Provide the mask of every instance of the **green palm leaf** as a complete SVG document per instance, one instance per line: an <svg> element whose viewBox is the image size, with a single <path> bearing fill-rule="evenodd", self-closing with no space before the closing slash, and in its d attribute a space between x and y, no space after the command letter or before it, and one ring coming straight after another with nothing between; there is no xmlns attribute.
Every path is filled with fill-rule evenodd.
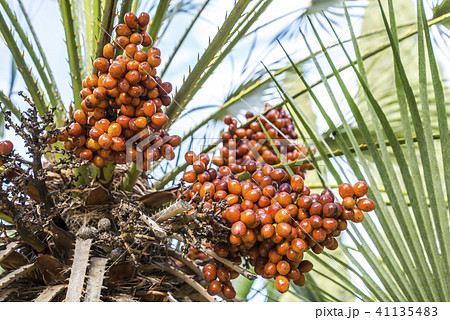
<svg viewBox="0 0 450 320"><path fill-rule="evenodd" d="M352 227L348 234L355 248L351 249L341 242L341 248L351 265L332 258L363 281L365 289L361 291L343 277L333 281L363 300L400 301L448 301L448 239L444 237L448 229L448 208L446 204L444 189L448 190L447 184L440 177L448 175L448 145L449 136L443 89L434 55L427 22L424 18L422 1L418 7L418 36L417 49L419 53L419 96L414 93L404 69L402 55L397 48L398 44L392 2L389 0L390 26L383 11L381 11L392 51L398 81L395 92L398 96L398 107L402 115L404 134L397 135L390 120L391 115L384 110L375 96L367 79L366 62L360 53L357 40L351 31L352 39L357 57L355 66L341 40L337 39L355 74L367 100L369 117L363 117L360 109L342 79L338 70L315 28L311 25L320 44L326 60L333 71L333 77L338 81L338 87L328 87L328 92L332 100L338 88L343 92L357 126L358 130L351 126L335 101L334 106L343 124L335 141L342 153L333 155L342 157L358 179L367 179L372 186L370 196L377 202L376 217L367 216L361 228ZM434 118L427 102L430 94L426 75L432 73L434 99L439 116ZM294 110L292 98L283 91L283 99L288 101L294 120L299 121L302 114ZM337 274L342 272L332 267L333 262L323 262L317 270L322 275L326 275L326 269L332 268ZM334 165L325 161L326 169L339 182L341 172L336 172ZM359 146L356 131L367 145L370 157ZM330 131L335 129L322 105L320 112L330 126ZM307 90L315 102L320 106L311 87L306 83ZM327 85L328 77L321 73L323 83ZM316 60L315 64L320 73L322 65ZM374 298L362 294L367 289ZM345 140L340 137L341 133L346 133ZM332 296L326 295L326 299L333 300ZM405 148L401 147L402 137ZM375 279L370 272L377 274ZM367 118L371 120L369 128ZM406 197L402 191L406 188ZM356 252L362 253L356 258ZM388 144L383 140L388 137ZM388 192L381 192L379 187ZM428 49L428 59L425 53ZM299 77L304 80L300 72ZM414 131L418 136L413 136Z"/></svg>

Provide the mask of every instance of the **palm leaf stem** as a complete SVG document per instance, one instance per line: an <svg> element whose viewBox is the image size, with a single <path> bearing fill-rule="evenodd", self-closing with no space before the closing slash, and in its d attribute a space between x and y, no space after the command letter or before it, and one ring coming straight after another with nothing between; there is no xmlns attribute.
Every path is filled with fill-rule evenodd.
<svg viewBox="0 0 450 320"><path fill-rule="evenodd" d="M70 70L71 82L73 94L73 99L76 109L81 105L81 98L79 94L82 88L81 82L82 82L80 70L80 62L77 47L76 40L75 42L76 37L74 29L74 21L72 16L71 7L71 2L68 0L58 0L61 9L62 21L64 25L65 37L69 64Z"/></svg>

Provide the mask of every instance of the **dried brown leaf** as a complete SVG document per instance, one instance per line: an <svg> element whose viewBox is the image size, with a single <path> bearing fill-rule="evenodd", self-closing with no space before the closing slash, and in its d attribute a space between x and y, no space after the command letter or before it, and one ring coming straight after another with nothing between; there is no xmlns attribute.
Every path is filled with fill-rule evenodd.
<svg viewBox="0 0 450 320"><path fill-rule="evenodd" d="M85 201L86 205L99 205L105 203L109 198L109 194L107 189L106 189L102 186L98 184L93 188L89 191Z"/></svg>
<svg viewBox="0 0 450 320"><path fill-rule="evenodd" d="M0 266L5 269L11 270L12 269L16 269L20 267L29 263L29 260L22 254L16 251L11 251L7 256L0 261Z"/></svg>
<svg viewBox="0 0 450 320"><path fill-rule="evenodd" d="M64 230L60 228L53 222L51 222L50 225L53 236L53 240L56 248L62 261L67 265L69 265L73 256L75 240L76 238L74 234L68 231Z"/></svg>
<svg viewBox="0 0 450 320"><path fill-rule="evenodd" d="M127 261L128 262L123 262L115 265L110 268L108 273L109 279L109 283L111 284L115 284L121 281L127 280L133 277L134 276L135 268L132 263Z"/></svg>
<svg viewBox="0 0 450 320"><path fill-rule="evenodd" d="M35 264L36 264L44 282L47 285L56 283L64 280L64 276L65 270L63 264L58 260L54 257L49 255L41 255L36 259Z"/></svg>
<svg viewBox="0 0 450 320"><path fill-rule="evenodd" d="M174 186L163 190L153 191L152 191L138 199L140 201L147 207L151 209L154 209L162 207L163 205L173 201L176 200L177 196L177 192L180 187L178 186Z"/></svg>

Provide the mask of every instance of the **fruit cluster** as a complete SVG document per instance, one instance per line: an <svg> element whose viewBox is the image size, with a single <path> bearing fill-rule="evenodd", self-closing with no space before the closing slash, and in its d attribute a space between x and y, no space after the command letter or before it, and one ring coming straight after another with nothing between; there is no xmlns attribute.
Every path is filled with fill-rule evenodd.
<svg viewBox="0 0 450 320"><path fill-rule="evenodd" d="M251 122L247 128L237 128L237 121L228 115L224 117L224 123L228 126L228 130L222 133L223 146L220 151L220 155L213 158L212 163L219 167L224 165L229 167L234 174L246 171L253 172L261 167L265 164L275 165L281 162L267 136L268 135L287 162L290 162L308 157L308 151L305 145L292 143L291 141L298 138L292 119L288 112L281 107L272 110L272 105L266 104L265 109L271 109L265 117L261 117ZM300 175L304 178L306 170L310 170L314 168L309 164L304 165L293 168L294 173ZM255 116L252 112L247 112L245 116L249 120ZM313 146L310 151L316 151ZM265 133L261 125L264 125Z"/></svg>
<svg viewBox="0 0 450 320"><path fill-rule="evenodd" d="M182 198L195 202L212 203L225 200L229 206L221 212L223 220L229 228L228 239L216 242L212 241L215 252L220 256L241 265L242 258L253 266L256 273L267 279L274 278L277 290L282 293L288 290L290 281L301 287L305 282L304 273L311 271L313 267L311 262L303 259L306 251L310 249L316 254L320 254L324 249L335 250L338 246L336 239L347 227L347 220L357 223L362 221L364 217L363 211L372 211L375 207L374 201L367 198L360 199L367 193L368 187L366 183L361 181L352 186L346 183L339 187L340 196L344 199L342 203L336 201L334 194L329 190L323 190L320 194L311 192L300 175L291 176L283 169L275 169L270 165L265 165L259 170L254 170L251 178L243 181L226 166L222 166L217 169L207 168L210 158L205 154L196 155L191 151L184 156L186 160L194 169L184 174L184 180L192 185L183 193ZM203 268L205 279L209 283L208 292L212 295L222 293L227 298L233 298L235 293L230 280L238 276L234 271L214 260Z"/></svg>
<svg viewBox="0 0 450 320"><path fill-rule="evenodd" d="M147 52L143 49L152 45L152 39L146 31L149 21L149 14L141 13L139 17L132 13L127 13L124 17L124 24L117 25L115 31L117 36L113 44L108 42L103 48L103 56L94 60L93 65L97 72L89 75L82 81L83 88L79 94L82 98L81 109L74 111L74 121L65 132L58 136L58 140L64 141L64 147L68 150L75 150L75 154L82 159L92 161L96 166L101 167L105 166L107 161L113 161L120 164L125 162L127 158L136 161L137 153L141 153L144 159L143 170L146 171L149 162L156 161L163 157L171 161L175 156L173 149L181 143L181 138L177 136L171 136L162 128L168 123L168 116L162 112L162 106L168 106L171 102L172 85L168 82L163 82L156 74L156 69L161 63L160 50L156 48L149 48ZM131 148L126 148L126 141L130 141ZM116 54L123 50L123 54Z"/></svg>

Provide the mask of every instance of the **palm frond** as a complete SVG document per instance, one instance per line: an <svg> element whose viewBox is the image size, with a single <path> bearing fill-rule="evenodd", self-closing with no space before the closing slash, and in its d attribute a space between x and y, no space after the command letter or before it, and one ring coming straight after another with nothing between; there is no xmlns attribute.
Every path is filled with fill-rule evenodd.
<svg viewBox="0 0 450 320"><path fill-rule="evenodd" d="M101 17L101 24L99 32L99 36L97 41L97 45L95 53L95 57L101 56L103 48L106 43L110 41L113 28L113 24L115 16L116 7L118 0L113 0L111 1L106 1Z"/></svg>
<svg viewBox="0 0 450 320"><path fill-rule="evenodd" d="M311 27L338 84L338 88L342 91L371 157L364 155L358 145L354 130L339 110L339 105L334 105L348 139L336 138L336 144L341 148L345 161L357 179L367 179L372 186L370 196L377 202L376 217L367 215L362 227L352 227L348 234L355 249L351 249L341 242L341 248L355 269L354 275L360 279L365 287L361 290L351 287L351 282L339 281L340 285L358 294L360 299L390 301L446 301L448 292L447 248L449 241L441 236L447 232L448 211L445 207L444 182L439 178L432 181L431 177L441 176L440 170L445 162L443 154L436 151L445 149L441 135L448 144L448 131L443 90L432 49L432 44L423 12L423 4L419 2L418 25L419 74L422 98L418 99L414 94L405 71L394 33L396 29L392 4L389 0L391 21L389 25L383 10L380 6L394 60L398 81L397 92L399 96L398 102L405 120L403 125L408 127L403 138L397 136L391 125L389 115L382 108L373 94L367 79L363 57L360 53L355 35L351 32L352 40L355 50L357 67L343 43L339 39L330 21L331 29L364 91L369 107L369 115L374 132L367 127L367 122L342 79L339 71L325 47L313 23ZM428 101L427 96L425 52L428 47L428 62L433 75L436 101L442 119L439 128L439 138L433 139L437 134L431 125L430 108L416 101ZM333 165L327 164L327 168L337 182L340 178L335 173ZM314 92L310 85L306 88L314 100ZM333 96L336 88L330 86L329 95ZM321 115L326 118L326 110L320 107ZM400 142L402 138L408 157ZM346 270L352 270L351 265L346 265ZM384 193L376 186L383 186ZM419 135L414 138L412 131ZM387 144L383 137L389 138ZM349 152L351 147L356 153ZM406 197L402 191L406 188ZM371 273L377 274L375 279ZM325 84L328 79L322 79ZM347 14L350 29L350 20ZM366 289L370 295L365 294Z"/></svg>
<svg viewBox="0 0 450 320"><path fill-rule="evenodd" d="M167 108L166 113L170 119L167 127L170 127L175 121L186 106L188 102L195 94L199 89L201 85L208 77L202 75L208 68L213 69L215 65L210 66L216 57L216 55L229 38L231 32L240 19L243 12L251 1L247 0L239 0L234 7L230 14L225 20L224 24L220 28L210 44L187 77L177 93L174 96L172 104Z"/></svg>
<svg viewBox="0 0 450 320"><path fill-rule="evenodd" d="M43 94L40 92L39 87L37 81L25 61L23 54L21 53L13 36L12 31L7 25L6 21L4 19L3 15L0 15L0 32L6 43L15 61L18 70L21 74L23 79L32 98L35 103L40 115L44 114L48 107L45 102Z"/></svg>
<svg viewBox="0 0 450 320"><path fill-rule="evenodd" d="M152 21L148 31L149 35L156 41L160 29L163 21L165 17L169 6L170 0L163 0L159 1L157 9L155 14L152 18Z"/></svg>
<svg viewBox="0 0 450 320"><path fill-rule="evenodd" d="M38 57L37 53L34 49L32 44L18 20L16 15L12 11L7 3L3 0L1 0L0 3L7 15L19 37L23 45L30 57L36 69L45 89L44 92L51 105L57 108L57 119L59 120L59 124L62 124L62 120L65 109L60 97L55 81L51 72L48 72L49 68L48 63L42 50L39 50L40 57ZM20 1L22 12L26 19L30 30L34 34L34 39L39 48L41 48L38 40L34 32L28 16L23 6ZM16 70L14 69L12 73L12 78L14 79ZM42 64L39 58L42 58L43 63Z"/></svg>
<svg viewBox="0 0 450 320"><path fill-rule="evenodd" d="M170 54L168 59L161 72L161 77L163 77L177 53L180 48L184 42L184 41L189 33L192 29L196 22L197 22L203 11L206 7L210 0L206 0L200 8L188 27L187 28L182 36L171 54Z"/></svg>
<svg viewBox="0 0 450 320"><path fill-rule="evenodd" d="M82 80L79 66L80 62L76 41L76 37L73 18L71 6L72 6L71 2L67 0L58 0L61 9L62 21L64 25L65 37L66 44L70 69L71 83L73 94L73 100L76 107L79 107L81 103L81 97L78 95L82 88L81 84Z"/></svg>

